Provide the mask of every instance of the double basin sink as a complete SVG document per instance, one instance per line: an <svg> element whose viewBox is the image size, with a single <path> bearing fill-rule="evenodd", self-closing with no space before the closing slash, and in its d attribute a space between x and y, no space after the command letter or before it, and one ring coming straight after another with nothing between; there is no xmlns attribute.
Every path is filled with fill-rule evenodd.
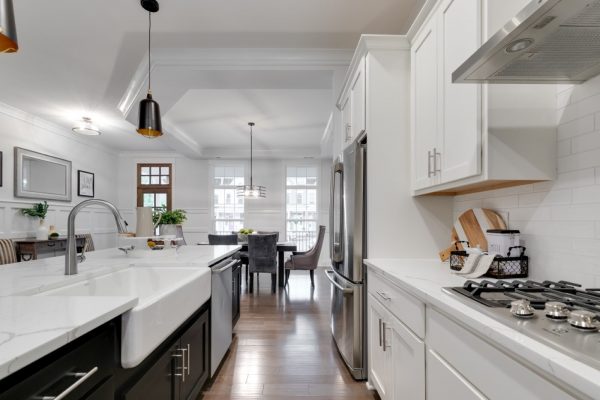
<svg viewBox="0 0 600 400"><path fill-rule="evenodd" d="M91 296L138 297L138 302L135 307L122 315L121 344L121 363L124 368L133 368L139 364L173 332L211 297L211 277L209 268L196 266L151 266L137 265L39 293L38 296Z"/></svg>

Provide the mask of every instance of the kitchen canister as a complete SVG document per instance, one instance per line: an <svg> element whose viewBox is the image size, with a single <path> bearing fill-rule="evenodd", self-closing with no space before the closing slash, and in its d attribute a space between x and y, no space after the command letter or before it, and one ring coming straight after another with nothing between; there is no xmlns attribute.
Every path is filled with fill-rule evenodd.
<svg viewBox="0 0 600 400"><path fill-rule="evenodd" d="M513 255L509 254L511 246L512 247L520 246L520 230L487 230L486 235L488 243L488 253L495 253L504 257L509 257Z"/></svg>

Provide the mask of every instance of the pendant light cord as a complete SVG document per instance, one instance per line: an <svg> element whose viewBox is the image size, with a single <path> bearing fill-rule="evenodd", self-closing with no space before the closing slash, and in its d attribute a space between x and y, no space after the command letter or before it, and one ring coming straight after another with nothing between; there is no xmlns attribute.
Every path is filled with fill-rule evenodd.
<svg viewBox="0 0 600 400"><path fill-rule="evenodd" d="M251 150L250 159L251 163L250 167L251 171L250 182L250 186L253 186L253 128L254 127L250 126L251 130L250 132L251 140Z"/></svg>
<svg viewBox="0 0 600 400"><path fill-rule="evenodd" d="M151 94L151 31L152 25L151 16L152 12L148 12L149 18L148 40L148 93Z"/></svg>

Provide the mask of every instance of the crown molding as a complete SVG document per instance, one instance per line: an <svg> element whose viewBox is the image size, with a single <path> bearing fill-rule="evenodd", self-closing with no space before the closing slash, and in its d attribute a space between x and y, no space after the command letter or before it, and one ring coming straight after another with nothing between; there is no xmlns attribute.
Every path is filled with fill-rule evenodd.
<svg viewBox="0 0 600 400"><path fill-rule="evenodd" d="M0 114L16 119L51 133L86 146L91 147L111 155L116 155L116 150L98 143L93 143L89 141L84 141L82 138L71 133L70 129L60 126L42 118L36 116L25 111L5 103L0 102Z"/></svg>
<svg viewBox="0 0 600 400"><path fill-rule="evenodd" d="M352 50L336 49L283 49L279 48L265 49L245 49L241 48L211 49L170 48L153 50L152 57L151 71L161 68L198 70L199 69L222 70L242 69L247 70L256 70L289 68L312 69L318 68L331 69L348 66L352 56ZM126 90L118 104L118 109L125 117L129 115L137 99L145 94L146 84L148 77L148 66L147 57L144 57L135 72Z"/></svg>

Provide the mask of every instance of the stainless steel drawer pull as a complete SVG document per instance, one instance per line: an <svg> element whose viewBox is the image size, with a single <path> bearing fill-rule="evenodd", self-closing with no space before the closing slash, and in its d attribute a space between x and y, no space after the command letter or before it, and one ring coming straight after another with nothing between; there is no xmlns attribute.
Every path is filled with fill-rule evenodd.
<svg viewBox="0 0 600 400"><path fill-rule="evenodd" d="M173 375L177 377L181 377L182 378L182 382L185 382L185 377L187 373L188 369L186 365L186 358L187 360L186 354L187 348L178 348L176 351L180 352L172 354L172 357L181 359L181 367L176 367L176 368L181 370L181 373L174 373Z"/></svg>
<svg viewBox="0 0 600 400"><path fill-rule="evenodd" d="M377 292L378 295L383 299L387 301L391 300L391 297L387 296L388 295L384 292Z"/></svg>
<svg viewBox="0 0 600 400"><path fill-rule="evenodd" d="M187 369L188 377L191 373L191 348L190 344L187 344Z"/></svg>
<svg viewBox="0 0 600 400"><path fill-rule="evenodd" d="M382 321L380 318L378 322L379 328L379 345L381 348L382 344Z"/></svg>
<svg viewBox="0 0 600 400"><path fill-rule="evenodd" d="M382 344L383 350L385 353L386 349L386 324L384 321L382 324L382 337L383 335Z"/></svg>
<svg viewBox="0 0 600 400"><path fill-rule="evenodd" d="M90 378L94 374L98 371L98 367L94 367L89 372L83 372L69 373L65 375L78 378L80 378L76 381L61 393L57 396L35 396L34 399L37 400L60 400L64 399L78 387Z"/></svg>

